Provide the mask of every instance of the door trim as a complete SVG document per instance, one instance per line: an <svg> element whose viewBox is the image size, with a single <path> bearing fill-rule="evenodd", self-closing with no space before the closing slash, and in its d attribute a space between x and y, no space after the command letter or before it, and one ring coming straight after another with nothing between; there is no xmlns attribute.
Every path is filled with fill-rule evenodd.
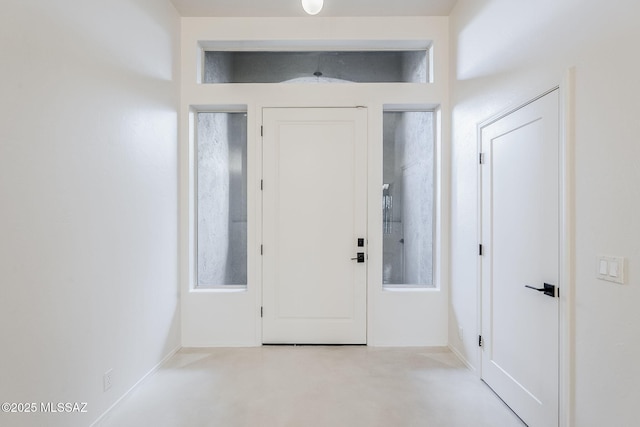
<svg viewBox="0 0 640 427"><path fill-rule="evenodd" d="M558 393L559 427L573 427L575 418L575 375L574 371L575 349L574 341L575 331L575 316L574 312L575 284L574 240L575 230L574 158L575 136L575 93L575 68L567 69L560 84L516 106L507 109L478 124L476 129L477 143L477 159L482 151L482 129L534 102L555 90L559 90L559 144L560 148L559 175L559 263L560 269L559 274L561 291L558 299L559 307L559 358ZM477 166L477 243L482 244L482 170L479 160ZM479 255L476 266L477 288L477 314L478 336L482 334L482 259ZM477 355L478 364L477 377L482 378L481 362L482 358L482 349L478 346Z"/></svg>

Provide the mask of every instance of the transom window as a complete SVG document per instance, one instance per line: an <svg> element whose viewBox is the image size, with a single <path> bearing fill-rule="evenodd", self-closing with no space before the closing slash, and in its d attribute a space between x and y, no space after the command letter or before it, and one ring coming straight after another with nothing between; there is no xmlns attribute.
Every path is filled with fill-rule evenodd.
<svg viewBox="0 0 640 427"><path fill-rule="evenodd" d="M339 83L343 82L362 83L427 83L429 79L429 60L428 49L415 50L355 51L220 51L210 50L204 51L204 69L202 83Z"/></svg>

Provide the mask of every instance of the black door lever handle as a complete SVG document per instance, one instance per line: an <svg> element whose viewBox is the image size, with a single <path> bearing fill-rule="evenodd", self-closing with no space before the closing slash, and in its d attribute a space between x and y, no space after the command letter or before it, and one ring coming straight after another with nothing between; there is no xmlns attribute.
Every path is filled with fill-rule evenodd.
<svg viewBox="0 0 640 427"><path fill-rule="evenodd" d="M531 289L535 290L539 292L543 292L544 294L548 296L554 297L556 296L555 287L554 285L546 283L544 283L544 287L542 288L537 288L529 285L525 285L525 287Z"/></svg>
<svg viewBox="0 0 640 427"><path fill-rule="evenodd" d="M353 260L357 260L357 263L364 263L365 261L365 256L364 252L358 252L357 255L357 257L353 258L350 259Z"/></svg>

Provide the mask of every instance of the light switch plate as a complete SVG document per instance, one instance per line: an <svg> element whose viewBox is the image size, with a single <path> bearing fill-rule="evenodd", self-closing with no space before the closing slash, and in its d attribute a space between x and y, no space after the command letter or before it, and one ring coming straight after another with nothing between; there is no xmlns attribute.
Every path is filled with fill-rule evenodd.
<svg viewBox="0 0 640 427"><path fill-rule="evenodd" d="M610 277L617 278L619 274L619 264L617 260L612 260L610 261L609 262L609 271L608 273Z"/></svg>
<svg viewBox="0 0 640 427"><path fill-rule="evenodd" d="M615 256L599 255L597 261L596 277L601 280L609 281L615 283L624 284L625 276L625 258Z"/></svg>
<svg viewBox="0 0 640 427"><path fill-rule="evenodd" d="M607 261L603 259L599 259L599 270L598 274L601 275L606 276L608 273L608 263Z"/></svg>

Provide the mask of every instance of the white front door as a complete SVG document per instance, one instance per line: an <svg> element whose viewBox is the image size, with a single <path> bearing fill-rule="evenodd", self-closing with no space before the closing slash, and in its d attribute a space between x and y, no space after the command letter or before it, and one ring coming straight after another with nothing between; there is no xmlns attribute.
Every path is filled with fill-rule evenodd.
<svg viewBox="0 0 640 427"><path fill-rule="evenodd" d="M559 280L559 98L556 90L482 128L482 212L482 378L514 411L529 427L552 427L558 425L559 307L556 289Z"/></svg>
<svg viewBox="0 0 640 427"><path fill-rule="evenodd" d="M363 108L264 108L263 116L263 343L340 344L366 344L366 236L367 110ZM357 259L357 253L363 253L361 263ZM358 239L363 239L362 246L358 246Z"/></svg>

